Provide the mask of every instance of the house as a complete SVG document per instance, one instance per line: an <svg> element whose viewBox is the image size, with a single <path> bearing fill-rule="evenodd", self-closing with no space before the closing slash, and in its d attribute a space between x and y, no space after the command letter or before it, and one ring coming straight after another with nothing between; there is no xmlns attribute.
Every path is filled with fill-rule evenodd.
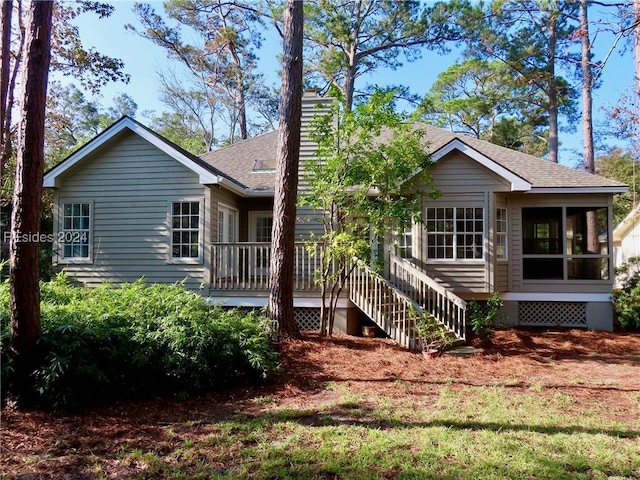
<svg viewBox="0 0 640 480"><path fill-rule="evenodd" d="M615 259L615 267L620 267L632 257L640 257L640 203L627 215L613 231L613 236Z"/></svg>
<svg viewBox="0 0 640 480"><path fill-rule="evenodd" d="M400 240L383 248L387 268L382 278L360 266L353 271L348 290L338 306L341 314L337 327L352 333L363 313L401 343L410 345L411 329L406 322L409 304L428 311L464 339L467 318L466 301L501 292L506 322L516 325L565 326L612 330L611 294L614 275L612 227L612 195L626 191L626 185L472 138L421 124L426 132L427 147L436 162L429 172L441 196L423 201L423 223L403 233ZM195 157L134 120L124 117L45 174L44 184L54 194L55 264L85 285L128 282L143 276L150 282L179 282L202 292L211 302L224 302L231 306L256 308L266 305L275 174L276 131ZM299 209L295 265L295 311L301 328L317 328L319 316L319 292L313 280L320 259L304 245L310 234L320 228L317 212ZM303 126L300 163L313 157L314 147L306 132L318 108L330 102L310 90L303 96ZM598 246L590 245L588 227L597 229ZM419 191L422 172L410 180Z"/></svg>

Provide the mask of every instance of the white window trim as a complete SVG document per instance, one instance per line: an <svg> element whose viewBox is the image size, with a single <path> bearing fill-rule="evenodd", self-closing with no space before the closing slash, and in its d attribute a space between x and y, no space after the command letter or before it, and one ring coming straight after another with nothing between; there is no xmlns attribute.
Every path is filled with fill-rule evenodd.
<svg viewBox="0 0 640 480"><path fill-rule="evenodd" d="M167 264L203 264L204 240L204 220L205 216L204 205L204 200L201 198L190 198L188 197L169 200L167 204L167 225L168 231L167 240ZM188 202L194 202L199 204L198 235L198 257L173 257L172 252L173 237L172 216L172 205L175 203L186 203Z"/></svg>
<svg viewBox="0 0 640 480"><path fill-rule="evenodd" d="M219 213L221 210L229 212L234 212L236 215L236 220L234 228L234 233L235 243L239 242L239 210L236 208L222 202L218 202L217 214L215 219L216 225L216 243L230 243L226 241L224 242L219 242L218 237L219 239Z"/></svg>
<svg viewBox="0 0 640 480"><path fill-rule="evenodd" d="M55 240L55 247L58 251L59 264L89 264L93 262L93 244L94 222L94 201L71 200L73 201L68 201L60 202L58 212L58 229ZM64 231L64 206L69 204L89 204L89 227L88 250L88 257L64 257Z"/></svg>
<svg viewBox="0 0 640 480"><path fill-rule="evenodd" d="M401 258L415 259L418 250L417 239L419 235L416 226L416 224L412 224L410 227L402 231L396 230L393 231L394 256L395 255ZM400 249L402 248L400 244L400 239L406 236L407 233L411 235L411 245L405 245L404 248L411 248L412 253L411 257L402 257L400 254Z"/></svg>
<svg viewBox="0 0 640 480"><path fill-rule="evenodd" d="M448 264L454 264L459 262L472 263L484 263L487 253L486 243L487 229L487 223L486 218L488 209L483 206L471 205L466 206L454 205L439 205L437 206L430 206L426 208L443 209L450 208L454 210L454 216L453 220L454 228L453 232L429 232L426 228L426 224L428 220L426 214L426 210L424 211L425 233L425 245L424 247L425 261L429 263ZM482 217L483 226L482 237L483 242L481 246L482 250L482 256L475 258L458 258L457 253L457 236L465 233L458 233L456 224L457 220L456 211L459 209L467 209L465 208L482 209L483 212ZM432 233L439 234L447 233L453 235L453 242L452 246L454 255L452 258L432 258L428 257L428 235Z"/></svg>
<svg viewBox="0 0 640 480"><path fill-rule="evenodd" d="M273 211L248 211L249 229L249 242L257 242L256 237L257 239L257 227L256 222L258 218L269 218L273 219Z"/></svg>

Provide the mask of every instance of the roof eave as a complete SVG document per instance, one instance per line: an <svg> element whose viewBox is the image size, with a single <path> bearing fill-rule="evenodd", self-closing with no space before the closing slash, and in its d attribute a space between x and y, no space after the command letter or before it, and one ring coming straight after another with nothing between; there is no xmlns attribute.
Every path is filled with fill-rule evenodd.
<svg viewBox="0 0 640 480"><path fill-rule="evenodd" d="M629 189L626 186L622 187L612 186L590 187L583 186L579 187L532 187L528 193L533 194L593 194L617 194L624 193Z"/></svg>
<svg viewBox="0 0 640 480"><path fill-rule="evenodd" d="M257 190L248 188L244 188L236 183L224 177L218 177L218 181L216 183L241 196L246 198L261 197L272 197L276 194L274 190Z"/></svg>

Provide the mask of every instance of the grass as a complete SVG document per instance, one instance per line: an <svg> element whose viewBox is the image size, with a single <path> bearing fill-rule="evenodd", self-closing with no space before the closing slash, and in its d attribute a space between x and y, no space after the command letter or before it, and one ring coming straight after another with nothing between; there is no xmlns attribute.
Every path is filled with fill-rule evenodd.
<svg viewBox="0 0 640 480"><path fill-rule="evenodd" d="M134 447L120 451L118 461L138 472L127 478L252 479L432 479L528 479L575 479L640 478L640 408L634 418L623 423L609 419L606 405L596 405L583 412L570 395L559 392L543 395L536 389L514 391L509 386L465 387L443 386L440 391L428 395L398 398L364 396L351 393L342 387L335 389L336 397L329 402L312 408L283 408L264 398L256 401L264 407L255 415L236 414L220 422L204 418L197 422L197 436L192 425L174 424L166 430L167 441L179 436L180 442L161 442L150 452ZM635 393L620 393L634 398Z"/></svg>

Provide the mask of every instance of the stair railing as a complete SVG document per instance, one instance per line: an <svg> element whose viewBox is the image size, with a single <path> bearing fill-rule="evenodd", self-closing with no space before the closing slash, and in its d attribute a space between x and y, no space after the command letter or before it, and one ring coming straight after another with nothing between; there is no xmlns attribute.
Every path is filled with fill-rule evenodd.
<svg viewBox="0 0 640 480"><path fill-rule="evenodd" d="M349 280L349 292L350 300L381 328L397 343L404 348L417 349L417 342L415 328L416 317L422 313L421 307L409 297L396 288L388 281L376 273L363 262L356 261L356 265L351 272Z"/></svg>
<svg viewBox="0 0 640 480"><path fill-rule="evenodd" d="M391 255L390 262L390 282L414 302L420 306L422 310L433 316L436 320L454 333L458 339L465 340L468 315L467 302L448 290L405 259Z"/></svg>

